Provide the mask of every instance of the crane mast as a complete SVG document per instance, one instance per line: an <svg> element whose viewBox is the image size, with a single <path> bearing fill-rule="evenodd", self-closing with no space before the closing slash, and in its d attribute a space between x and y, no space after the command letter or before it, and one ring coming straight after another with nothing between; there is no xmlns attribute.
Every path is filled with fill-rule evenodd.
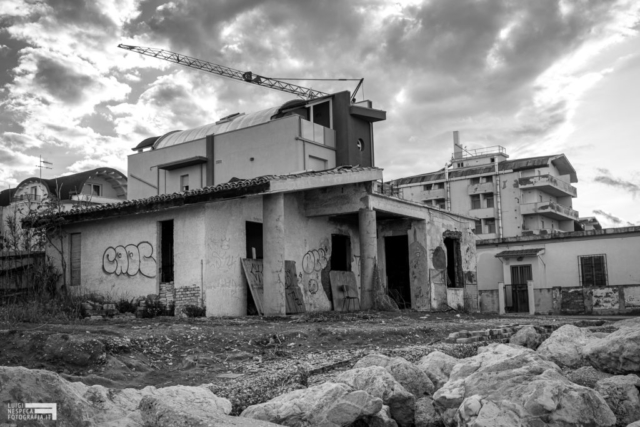
<svg viewBox="0 0 640 427"><path fill-rule="evenodd" d="M210 73L237 80L293 94L305 99L312 99L329 95L319 91L278 80L258 75L249 71L242 71L184 55L161 49L152 48L119 44L118 47L123 49L132 51L144 55L161 59L188 67L205 71Z"/></svg>

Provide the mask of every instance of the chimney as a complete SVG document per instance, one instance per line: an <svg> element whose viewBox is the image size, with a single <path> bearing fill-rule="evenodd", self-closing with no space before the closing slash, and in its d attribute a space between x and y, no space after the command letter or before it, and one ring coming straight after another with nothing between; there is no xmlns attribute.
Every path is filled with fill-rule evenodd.
<svg viewBox="0 0 640 427"><path fill-rule="evenodd" d="M453 131L453 135L454 149L453 158L454 160L463 158L463 148L460 143L459 140L459 132L457 131Z"/></svg>

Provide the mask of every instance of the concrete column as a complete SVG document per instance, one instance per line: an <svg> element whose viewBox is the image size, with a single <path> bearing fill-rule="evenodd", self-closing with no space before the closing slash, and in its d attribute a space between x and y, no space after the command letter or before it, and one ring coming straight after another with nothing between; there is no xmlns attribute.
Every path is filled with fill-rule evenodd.
<svg viewBox="0 0 640 427"><path fill-rule="evenodd" d="M270 316L286 315L285 276L284 260L285 256L284 202L284 197L283 193L264 195L263 200L263 282L263 306L265 315Z"/></svg>
<svg viewBox="0 0 640 427"><path fill-rule="evenodd" d="M360 277L361 283L361 294L360 301L362 309L370 309L373 305L373 284L374 268L376 263L377 251L377 235L376 214L374 210L368 209L359 209L359 222L361 273Z"/></svg>
<svg viewBox="0 0 640 427"><path fill-rule="evenodd" d="M498 285L498 296L499 314L503 315L504 313L505 315L505 285L503 282L499 282Z"/></svg>
<svg viewBox="0 0 640 427"><path fill-rule="evenodd" d="M528 280L527 282L527 286L529 305L529 314L533 315L534 313L535 315L535 309L534 288L534 281L532 280Z"/></svg>

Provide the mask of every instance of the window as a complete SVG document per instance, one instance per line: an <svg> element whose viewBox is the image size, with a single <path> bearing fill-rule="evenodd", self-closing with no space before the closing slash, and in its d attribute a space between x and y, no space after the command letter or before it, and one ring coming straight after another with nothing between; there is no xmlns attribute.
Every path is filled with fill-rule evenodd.
<svg viewBox="0 0 640 427"><path fill-rule="evenodd" d="M471 178L471 185L475 185L480 183L480 177L475 177L477 178Z"/></svg>
<svg viewBox="0 0 640 427"><path fill-rule="evenodd" d="M541 228L544 229L545 229L545 224L544 220L541 220L541 225L542 223Z"/></svg>
<svg viewBox="0 0 640 427"><path fill-rule="evenodd" d="M464 163L457 163L457 167L461 168L464 167Z"/></svg>
<svg viewBox="0 0 640 427"><path fill-rule="evenodd" d="M495 158L490 158L490 162L493 163L495 163Z"/></svg>
<svg viewBox="0 0 640 427"><path fill-rule="evenodd" d="M426 191L430 191L432 188L432 184L425 184L427 185L423 185L423 190Z"/></svg>
<svg viewBox="0 0 640 427"><path fill-rule="evenodd" d="M488 218L484 220L487 231L487 233L495 233L496 231L495 223L495 219L493 218Z"/></svg>
<svg viewBox="0 0 640 427"><path fill-rule="evenodd" d="M492 183L493 181L493 176L487 176L485 177L484 178L484 182L487 183Z"/></svg>
<svg viewBox="0 0 640 427"><path fill-rule="evenodd" d="M579 262L580 284L585 287L603 286L607 286L607 280L606 257L605 255L591 255L587 256L579 256Z"/></svg>
<svg viewBox="0 0 640 427"><path fill-rule="evenodd" d="M70 236L70 252L71 256L70 273L70 286L79 286L81 283L81 233L72 233Z"/></svg>
<svg viewBox="0 0 640 427"><path fill-rule="evenodd" d="M446 200L444 199L435 199L434 201L433 199L434 206L435 206L441 209L446 209Z"/></svg>
<svg viewBox="0 0 640 427"><path fill-rule="evenodd" d="M188 191L189 189L189 175L182 175L180 178L180 185L181 191Z"/></svg>
<svg viewBox="0 0 640 427"><path fill-rule="evenodd" d="M101 185L95 184L91 184L91 195L93 196L100 197L101 195Z"/></svg>
<svg viewBox="0 0 640 427"><path fill-rule="evenodd" d="M543 202L543 198L542 195L539 195L539 201L542 202Z"/></svg>
<svg viewBox="0 0 640 427"><path fill-rule="evenodd" d="M493 193L488 193L484 195L486 206L486 208L493 208L494 206L494 197Z"/></svg>
<svg viewBox="0 0 640 427"><path fill-rule="evenodd" d="M434 189L441 190L439 189L444 189L444 183L437 183L435 184L434 185Z"/></svg>
<svg viewBox="0 0 640 427"><path fill-rule="evenodd" d="M475 220L475 224L474 233L477 234L482 234L482 224L481 220Z"/></svg>
<svg viewBox="0 0 640 427"><path fill-rule="evenodd" d="M470 195L471 201L471 209L480 209L481 207L481 202L480 195L472 195L471 197Z"/></svg>

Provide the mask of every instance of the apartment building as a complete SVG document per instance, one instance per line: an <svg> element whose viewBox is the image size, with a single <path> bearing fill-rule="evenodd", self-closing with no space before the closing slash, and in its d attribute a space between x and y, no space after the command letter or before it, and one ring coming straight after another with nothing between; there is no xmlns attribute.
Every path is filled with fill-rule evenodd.
<svg viewBox="0 0 640 427"><path fill-rule="evenodd" d="M454 151L450 160L442 170L399 179L392 182L400 197L475 218L475 232L478 238L487 239L532 235L541 235L575 231L582 229L578 223L579 214L572 207L573 198L577 197L577 189L570 184L578 182L576 171L564 154L551 155L510 160L505 147L497 146L469 150L460 145L458 133L454 131Z"/></svg>

